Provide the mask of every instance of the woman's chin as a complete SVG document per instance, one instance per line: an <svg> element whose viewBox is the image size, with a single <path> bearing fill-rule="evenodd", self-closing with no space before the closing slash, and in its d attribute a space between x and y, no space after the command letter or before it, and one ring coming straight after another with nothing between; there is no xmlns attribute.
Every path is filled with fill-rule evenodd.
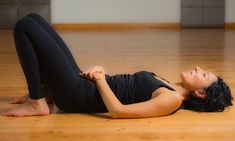
<svg viewBox="0 0 235 141"><path fill-rule="evenodd" d="M182 80L183 79L187 76L187 73L185 72L181 72L180 77L181 75Z"/></svg>
<svg viewBox="0 0 235 141"><path fill-rule="evenodd" d="M181 72L180 77L181 75L181 80L183 81L187 81L185 80L190 79L190 73L188 72Z"/></svg>

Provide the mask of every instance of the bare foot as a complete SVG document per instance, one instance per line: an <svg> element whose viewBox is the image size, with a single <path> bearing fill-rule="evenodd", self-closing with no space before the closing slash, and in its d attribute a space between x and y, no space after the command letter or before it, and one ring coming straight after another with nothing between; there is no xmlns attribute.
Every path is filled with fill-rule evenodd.
<svg viewBox="0 0 235 141"><path fill-rule="evenodd" d="M14 98L9 102L12 104L20 104L24 103L29 99L29 95L27 93L26 95L19 97Z"/></svg>
<svg viewBox="0 0 235 141"><path fill-rule="evenodd" d="M28 101L23 104L20 105L3 111L1 114L4 116L14 116L18 117L27 116L37 116L48 115L50 111L49 112L49 108L46 102L45 98L41 98L41 99L34 100L32 99L28 99Z"/></svg>

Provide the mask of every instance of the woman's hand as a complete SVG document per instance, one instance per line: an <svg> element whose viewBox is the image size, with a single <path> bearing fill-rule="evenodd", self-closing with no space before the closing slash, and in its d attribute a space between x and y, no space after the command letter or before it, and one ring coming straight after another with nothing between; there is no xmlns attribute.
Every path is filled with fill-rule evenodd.
<svg viewBox="0 0 235 141"><path fill-rule="evenodd" d="M105 79L105 74L103 73L98 72L94 72L93 75L93 79L91 80L95 81L101 79Z"/></svg>
<svg viewBox="0 0 235 141"><path fill-rule="evenodd" d="M103 67L101 66L96 66L92 67L86 70L79 74L86 78L94 81L94 80L102 78L105 78L105 71Z"/></svg>

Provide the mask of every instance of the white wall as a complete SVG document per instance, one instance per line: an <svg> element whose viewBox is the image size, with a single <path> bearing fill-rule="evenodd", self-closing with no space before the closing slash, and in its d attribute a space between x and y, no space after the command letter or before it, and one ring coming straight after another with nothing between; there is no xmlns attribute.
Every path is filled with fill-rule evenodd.
<svg viewBox="0 0 235 141"><path fill-rule="evenodd" d="M235 0L225 0L225 22L228 23L234 23L235 21L235 15L234 17L235 9Z"/></svg>
<svg viewBox="0 0 235 141"><path fill-rule="evenodd" d="M153 23L180 23L180 0L51 0L51 13L52 23L105 23L109 22L114 23L126 23L130 22L137 23L144 23L142 22L148 23L152 22ZM225 21L228 22L235 22L235 17L233 13L235 13L235 0L226 0Z"/></svg>

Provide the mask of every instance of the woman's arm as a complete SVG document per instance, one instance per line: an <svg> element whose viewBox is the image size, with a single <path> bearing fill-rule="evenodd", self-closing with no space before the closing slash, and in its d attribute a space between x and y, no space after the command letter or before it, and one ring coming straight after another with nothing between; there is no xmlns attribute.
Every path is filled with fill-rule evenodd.
<svg viewBox="0 0 235 141"><path fill-rule="evenodd" d="M117 98L112 91L106 81L105 78L97 78L99 79L95 80L96 85L99 92L101 96L103 101L107 108L111 116L111 117L115 118L119 112L121 108L122 107L124 106Z"/></svg>
<svg viewBox="0 0 235 141"><path fill-rule="evenodd" d="M95 81L96 84L99 92L102 93L101 96L111 116L114 117L117 112L117 110L124 104L120 103L120 102L113 93L109 86L108 85L105 79L105 71L103 67L101 66L94 66L88 69L83 71L81 74L83 76L94 81Z"/></svg>
<svg viewBox="0 0 235 141"><path fill-rule="evenodd" d="M118 100L108 85L105 79L101 78L103 79L96 80L96 85L107 108L110 113L112 118L136 118L151 117L167 115L173 112L179 108L181 104L181 98L177 95L172 93L168 93L160 94L159 96L144 102L136 103L132 104L124 105Z"/></svg>

